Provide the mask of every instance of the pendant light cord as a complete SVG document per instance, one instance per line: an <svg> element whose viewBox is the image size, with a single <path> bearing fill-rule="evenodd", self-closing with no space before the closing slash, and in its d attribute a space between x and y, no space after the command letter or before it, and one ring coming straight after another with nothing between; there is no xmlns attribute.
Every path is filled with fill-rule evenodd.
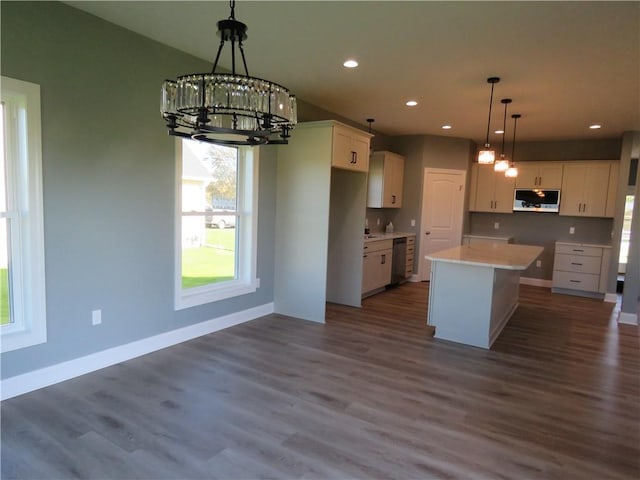
<svg viewBox="0 0 640 480"><path fill-rule="evenodd" d="M501 156L504 157L505 151L506 126L507 109L508 105L513 101L510 99L504 99L501 101L504 105L504 109L503 128L502 147L501 148Z"/></svg>
<svg viewBox="0 0 640 480"><path fill-rule="evenodd" d="M515 147L516 137L516 130L518 117L519 119L521 115L517 114L515 114L511 116L514 120L514 128L513 137L512 148L511 161L514 162Z"/></svg>
<svg viewBox="0 0 640 480"><path fill-rule="evenodd" d="M490 122L491 118L493 98L494 89L495 83L499 83L500 79L499 77L488 77L487 82L491 84L491 92L490 97L489 110L486 136L485 145L489 145Z"/></svg>

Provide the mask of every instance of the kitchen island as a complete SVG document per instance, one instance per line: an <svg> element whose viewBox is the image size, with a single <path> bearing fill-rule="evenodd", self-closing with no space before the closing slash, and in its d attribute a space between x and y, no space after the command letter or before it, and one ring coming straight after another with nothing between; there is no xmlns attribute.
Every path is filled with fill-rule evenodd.
<svg viewBox="0 0 640 480"><path fill-rule="evenodd" d="M435 327L435 337L442 339L488 349L498 336L518 306L520 272L526 269L543 252L543 247L535 246L507 244L474 244L459 246L427 255L426 258L432 261L427 323Z"/></svg>

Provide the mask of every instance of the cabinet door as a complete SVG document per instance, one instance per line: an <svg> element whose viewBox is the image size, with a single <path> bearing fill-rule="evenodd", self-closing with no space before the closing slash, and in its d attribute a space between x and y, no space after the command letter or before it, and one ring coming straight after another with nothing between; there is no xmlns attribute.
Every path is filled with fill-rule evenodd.
<svg viewBox="0 0 640 480"><path fill-rule="evenodd" d="M583 205L583 194L585 182L586 168L585 164L567 164L564 165L564 169L561 192L560 215L581 216Z"/></svg>
<svg viewBox="0 0 640 480"><path fill-rule="evenodd" d="M607 163L599 163L597 164L589 165L586 170L585 180L584 201L584 205L582 212L582 216L599 217L604 217L606 209L609 181L609 175L610 165Z"/></svg>
<svg viewBox="0 0 640 480"><path fill-rule="evenodd" d="M384 250L380 252L380 262L378 268L378 288L381 288L391 283L392 265L392 250Z"/></svg>
<svg viewBox="0 0 640 480"><path fill-rule="evenodd" d="M513 178L506 177L502 174L498 173L494 175L495 187L493 212L506 213L512 213L513 210L515 179Z"/></svg>
<svg viewBox="0 0 640 480"><path fill-rule="evenodd" d="M538 184L539 171L539 167L537 163L521 162L522 163L517 163L518 175L515 182L516 188L537 188Z"/></svg>
<svg viewBox="0 0 640 480"><path fill-rule="evenodd" d="M369 155L370 143L369 138L357 135L352 135L350 146L351 151L349 155L351 156L351 152L355 153L354 162L355 163L351 164L353 169L359 171L367 172L369 165Z"/></svg>
<svg viewBox="0 0 640 480"><path fill-rule="evenodd" d="M615 217L616 201L618 183L619 171L619 162L612 162L610 166L609 182L608 186L606 208L605 213L605 217Z"/></svg>
<svg viewBox="0 0 640 480"><path fill-rule="evenodd" d="M369 254L365 254L363 257L363 266L362 289L362 293L365 293L375 289L376 288L377 278L378 262L376 259L377 257L379 261L379 256L376 252Z"/></svg>
<svg viewBox="0 0 640 480"><path fill-rule="evenodd" d="M493 212L495 185L495 178L496 174L491 166L483 165L479 165L477 169L478 175L477 174L476 194L475 211L484 212Z"/></svg>
<svg viewBox="0 0 640 480"><path fill-rule="evenodd" d="M384 157L383 176L383 208L400 208L402 204L403 174L404 168L404 158L398 155L386 153Z"/></svg>
<svg viewBox="0 0 640 480"><path fill-rule="evenodd" d="M544 163L539 166L538 185L539 188L548 189L560 189L562 185L563 169L562 163L556 162L550 162L547 164Z"/></svg>
<svg viewBox="0 0 640 480"><path fill-rule="evenodd" d="M347 169L352 169L352 158L350 144L351 146L351 140L349 132L338 127L333 127L333 139L332 160L331 165L335 167Z"/></svg>
<svg viewBox="0 0 640 480"><path fill-rule="evenodd" d="M516 178L515 185L516 188L526 188L559 189L562 185L562 176L563 170L562 163L558 162L522 162L517 164L518 170L518 177Z"/></svg>
<svg viewBox="0 0 640 480"><path fill-rule="evenodd" d="M358 135L358 133L339 126L333 126L333 144L332 167L365 172L368 170L369 158L369 138L366 136Z"/></svg>

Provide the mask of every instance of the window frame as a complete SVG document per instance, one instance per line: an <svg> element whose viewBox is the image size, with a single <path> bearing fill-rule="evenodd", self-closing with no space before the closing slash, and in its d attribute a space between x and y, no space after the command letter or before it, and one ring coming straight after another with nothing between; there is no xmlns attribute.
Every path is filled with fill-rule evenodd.
<svg viewBox="0 0 640 480"><path fill-rule="evenodd" d="M11 247L8 253L11 265L9 283L14 322L0 327L1 351L6 352L47 342L44 241L42 154L40 85L2 76L1 81L1 100L5 109L4 135L5 145L6 179L8 190L12 190L7 197L7 211L0 214L10 225Z"/></svg>
<svg viewBox="0 0 640 480"><path fill-rule="evenodd" d="M174 276L175 310L179 310L210 303L255 292L260 285L257 275L257 235L258 199L259 147L237 147L238 151L236 230L236 265L237 275L235 279L187 289L182 287L182 189L182 138L177 138L175 144L176 171L175 178L175 235L174 239L175 261ZM208 213L202 211L203 217Z"/></svg>

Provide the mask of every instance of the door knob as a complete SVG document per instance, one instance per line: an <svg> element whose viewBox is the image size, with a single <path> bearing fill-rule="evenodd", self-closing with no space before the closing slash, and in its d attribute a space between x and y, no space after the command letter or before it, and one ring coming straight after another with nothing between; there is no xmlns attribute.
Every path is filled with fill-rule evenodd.
<svg viewBox="0 0 640 480"><path fill-rule="evenodd" d="M425 235L430 235L430 233L432 232L429 231L425 232Z"/></svg>

